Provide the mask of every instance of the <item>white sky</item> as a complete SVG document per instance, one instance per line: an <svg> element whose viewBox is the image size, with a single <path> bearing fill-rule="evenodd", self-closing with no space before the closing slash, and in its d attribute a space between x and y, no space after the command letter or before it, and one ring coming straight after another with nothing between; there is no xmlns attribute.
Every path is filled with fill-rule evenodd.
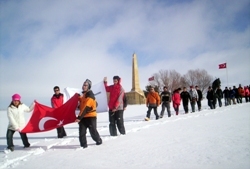
<svg viewBox="0 0 250 169"><path fill-rule="evenodd" d="M106 75L110 83L114 74L122 77L122 83L126 91L130 91L132 86L131 69L133 52L137 54L139 67L140 85L143 90L148 83L148 77L162 69L173 69L184 75L189 69L204 69L215 78L221 78L223 88L227 85L232 86L240 83L244 86L250 84L249 72L250 54L249 44L250 40L249 13L250 4L248 0L236 1L232 0L226 1L222 0L216 1L205 0L183 1L137 1L127 0L117 1L113 0L99 1L78 0L68 1L49 0L37 1L0 1L1 10L0 23L1 46L0 53L0 109L7 107L13 94L17 93L21 94L24 102L31 102L36 99L48 105L55 84L62 88L69 87L79 88L86 78L92 79L93 84L100 82ZM218 70L218 65L226 61L229 69Z"/></svg>
<svg viewBox="0 0 250 169"><path fill-rule="evenodd" d="M19 134L15 133L14 137L15 151L6 154L3 150L7 147L5 138L8 121L4 111L0 111L1 116L0 121L0 168L37 169L50 169L61 168L70 169L74 168L109 169L125 168L134 169L160 169L164 168L179 169L201 169L199 168L209 169L213 168L220 169L234 169L238 168L243 169L250 169L250 146L249 142L250 138L250 113L249 115L250 104L246 103L225 107L218 108L214 110L209 110L205 99L202 103L203 104L203 111L185 115L181 104L180 109L180 115L169 118L165 114L164 118L156 121L153 112L151 115L151 121L143 121L147 110L145 105L139 105L129 106L124 114L125 121L126 135L124 136L111 137L109 134L108 124L108 113L98 113L98 131L104 143L98 147L87 133L88 149L79 149L78 130L78 125L74 123L65 126L67 137L62 139L57 139L56 129L47 132L28 134L28 137L32 147L24 150ZM31 115L27 113L27 120ZM174 112L172 106L171 107L172 114ZM158 111L162 110L159 107Z"/></svg>

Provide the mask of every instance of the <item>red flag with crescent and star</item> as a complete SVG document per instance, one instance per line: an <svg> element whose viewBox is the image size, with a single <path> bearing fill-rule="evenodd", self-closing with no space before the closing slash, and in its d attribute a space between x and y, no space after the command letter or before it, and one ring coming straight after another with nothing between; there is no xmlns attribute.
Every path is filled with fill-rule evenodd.
<svg viewBox="0 0 250 169"><path fill-rule="evenodd" d="M223 69L227 67L226 63L222 63L224 64L219 64L219 69Z"/></svg>
<svg viewBox="0 0 250 169"><path fill-rule="evenodd" d="M67 102L60 107L58 108L52 108L41 104L37 102L35 102L35 106L33 112L33 113L29 121L26 125L21 131L21 133L32 133L48 131L56 128L61 127L64 125L75 122L76 118L76 116L75 112L77 108L78 104L78 94L75 94L74 96L70 98Z"/></svg>

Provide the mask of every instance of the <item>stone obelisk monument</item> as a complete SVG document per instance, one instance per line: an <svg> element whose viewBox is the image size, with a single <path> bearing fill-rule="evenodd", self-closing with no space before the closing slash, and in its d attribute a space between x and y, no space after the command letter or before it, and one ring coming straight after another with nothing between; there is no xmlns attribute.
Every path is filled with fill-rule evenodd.
<svg viewBox="0 0 250 169"><path fill-rule="evenodd" d="M145 104L145 99L144 92L140 89L139 80L139 74L138 70L137 57L135 53L133 54L132 63L132 87L131 91L126 93L127 98L128 100L128 104Z"/></svg>

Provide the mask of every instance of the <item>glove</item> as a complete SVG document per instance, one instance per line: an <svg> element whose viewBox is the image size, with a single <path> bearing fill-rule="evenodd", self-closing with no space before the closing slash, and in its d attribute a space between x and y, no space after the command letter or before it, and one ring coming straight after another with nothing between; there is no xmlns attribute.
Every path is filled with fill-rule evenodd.
<svg viewBox="0 0 250 169"><path fill-rule="evenodd" d="M106 82L107 82L107 77L104 77L103 81Z"/></svg>

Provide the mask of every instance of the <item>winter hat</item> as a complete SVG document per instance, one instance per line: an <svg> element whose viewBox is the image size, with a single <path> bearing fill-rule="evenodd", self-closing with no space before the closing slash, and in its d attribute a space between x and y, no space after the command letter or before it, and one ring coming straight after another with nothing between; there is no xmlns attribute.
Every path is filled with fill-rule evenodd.
<svg viewBox="0 0 250 169"><path fill-rule="evenodd" d="M12 101L16 101L14 100L20 101L21 100L21 96L18 94L14 94L12 97Z"/></svg>
<svg viewBox="0 0 250 169"><path fill-rule="evenodd" d="M117 79L119 82L120 78L120 77L116 75L116 76L113 77L113 79Z"/></svg>
<svg viewBox="0 0 250 169"><path fill-rule="evenodd" d="M92 82L88 79L86 79L84 83L87 83L88 85L88 89L90 89L92 85Z"/></svg>

